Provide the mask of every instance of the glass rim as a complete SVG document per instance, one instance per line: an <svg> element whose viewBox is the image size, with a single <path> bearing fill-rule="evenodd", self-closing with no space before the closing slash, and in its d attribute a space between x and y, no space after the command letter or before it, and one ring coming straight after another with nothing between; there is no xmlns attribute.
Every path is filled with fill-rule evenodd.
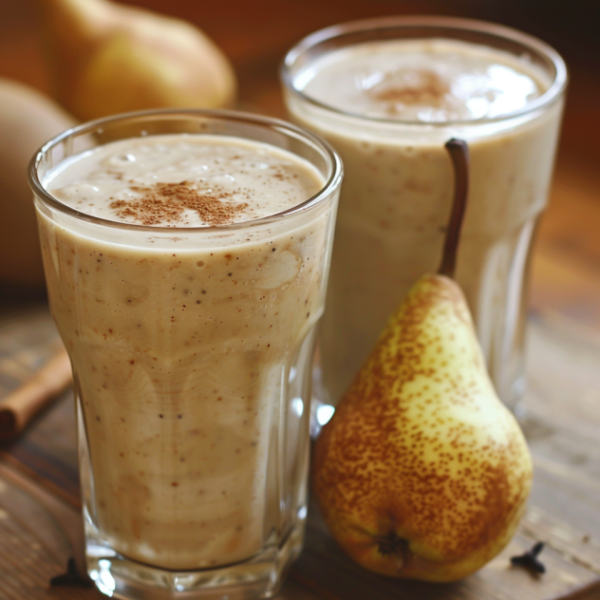
<svg viewBox="0 0 600 600"><path fill-rule="evenodd" d="M44 203L61 212L82 221L113 228L152 233L168 233L172 235L174 231L207 234L218 232L227 232L266 224L293 217L314 208L330 197L331 193L340 185L343 174L343 164L338 154L329 143L316 134L283 120L235 110L205 109L181 109L167 108L138 111L116 114L86 122L63 131L46 142L35 152L28 165L28 183L34 195ZM300 203L283 211L262 217L236 223L190 227L144 225L113 220L87 214L61 201L50 194L43 185L38 175L38 168L45 155L62 142L74 136L93 132L110 123L161 116L166 117L200 117L252 125L277 131L289 137L296 137L310 142L318 147L326 158L330 168L330 174L318 192Z"/></svg>
<svg viewBox="0 0 600 600"><path fill-rule="evenodd" d="M335 115L362 121L391 126L427 127L440 129L445 127L477 125L500 122L531 113L551 104L565 91L568 81L568 73L566 65L560 54L549 45L538 38L507 26L481 20L452 17L420 15L422 16L392 16L352 21L334 25L317 31L303 38L287 52L280 65L280 79L287 90L293 95L305 102ZM556 72L553 80L545 92L522 108L502 115L472 119L462 119L447 121L434 121L430 122L387 118L369 116L339 109L331 105L313 98L294 86L294 77L291 71L295 62L303 53L321 43L348 34L365 32L380 29L407 29L423 27L443 28L449 31L478 33L514 42L534 50L552 63Z"/></svg>

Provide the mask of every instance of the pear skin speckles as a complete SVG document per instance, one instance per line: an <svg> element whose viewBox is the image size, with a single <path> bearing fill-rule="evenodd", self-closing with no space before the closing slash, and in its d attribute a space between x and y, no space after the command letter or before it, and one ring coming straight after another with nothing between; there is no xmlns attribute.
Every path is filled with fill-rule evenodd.
<svg viewBox="0 0 600 600"><path fill-rule="evenodd" d="M341 546L358 562L378 572L395 576L444 581L463 577L489 562L511 539L529 493L532 474L531 459L523 435L512 415L499 400L488 376L466 302L459 287L445 276L427 275L413 287L400 307L390 318L373 351L338 406L333 418L324 428L316 444L313 465L313 486L328 527ZM377 540L393 534L409 543L401 561L396 555L377 552Z"/></svg>

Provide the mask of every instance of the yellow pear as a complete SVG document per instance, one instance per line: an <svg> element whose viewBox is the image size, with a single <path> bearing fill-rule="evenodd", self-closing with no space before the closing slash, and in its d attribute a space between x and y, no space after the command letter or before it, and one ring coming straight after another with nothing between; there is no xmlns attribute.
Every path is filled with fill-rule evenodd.
<svg viewBox="0 0 600 600"><path fill-rule="evenodd" d="M20 83L0 78L0 130L2 134L0 141L0 281L29 286L41 287L45 284L35 211L31 192L27 180L27 167L34 153L42 144L55 135L75 125L76 121L52 100L36 90Z"/></svg>
<svg viewBox="0 0 600 600"><path fill-rule="evenodd" d="M374 349L338 405L334 415L317 440L313 464L313 488L330 531L342 548L358 563L380 574L433 581L457 580L482 567L502 550L515 531L531 487L532 465L527 445L515 418L497 396L489 377L465 299L458 285L446 275L432 274L421 277L389 320ZM447 144L457 173L457 191L441 271L452 274L466 197L466 145L453 140Z"/></svg>
<svg viewBox="0 0 600 600"><path fill-rule="evenodd" d="M47 44L55 96L60 103L81 120L89 120L116 113L153 108L184 108L188 107L217 108L232 106L235 100L236 82L233 70L228 60L212 41L198 29L186 22L158 15L138 8L122 6L105 0L39 0L42 8L42 25Z"/></svg>

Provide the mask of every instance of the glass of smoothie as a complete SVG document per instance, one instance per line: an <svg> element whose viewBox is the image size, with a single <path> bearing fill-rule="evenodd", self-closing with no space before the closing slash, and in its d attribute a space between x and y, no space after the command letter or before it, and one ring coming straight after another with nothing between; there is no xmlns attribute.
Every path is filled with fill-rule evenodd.
<svg viewBox="0 0 600 600"><path fill-rule="evenodd" d="M301 550L306 509L310 384L316 325L323 312L337 202L342 175L341 162L333 150L315 136L283 122L239 113L191 110L132 113L89 123L63 133L43 146L31 163L30 182L34 192L51 310L73 365L78 424L80 465L88 572L101 592L127 599L170 598L182 591L184 598L264 598L275 594L290 563Z"/></svg>
<svg viewBox="0 0 600 600"><path fill-rule="evenodd" d="M322 30L304 39L287 54L282 69L284 96L292 119L323 136L336 148L344 162L346 175L342 189L326 311L323 319L320 346L322 370L321 401L335 404L371 350L389 314L420 275L438 268L453 191L452 169L443 144L452 137L466 140L471 154L470 192L457 265L457 280L465 291L492 378L502 400L513 409L525 387L523 358L528 264L538 219L547 202L559 130L567 73L561 57L544 42L514 30L484 22L438 17L392 18L347 23Z"/></svg>

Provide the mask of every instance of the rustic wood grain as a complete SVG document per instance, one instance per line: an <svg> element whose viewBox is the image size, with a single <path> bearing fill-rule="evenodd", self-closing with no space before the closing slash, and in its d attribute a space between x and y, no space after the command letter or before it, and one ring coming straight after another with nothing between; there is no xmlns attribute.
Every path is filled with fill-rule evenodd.
<svg viewBox="0 0 600 600"><path fill-rule="evenodd" d="M77 526L79 515L75 512L71 512L70 519L56 519L57 510L54 515L41 503L16 483L14 477L7 477L6 468L0 468L0 599L5 600L33 600L54 598L68 600L101 599L101 595L95 591L69 587L51 588L49 584L51 578L64 572L69 557L74 555L74 548L65 531Z"/></svg>

